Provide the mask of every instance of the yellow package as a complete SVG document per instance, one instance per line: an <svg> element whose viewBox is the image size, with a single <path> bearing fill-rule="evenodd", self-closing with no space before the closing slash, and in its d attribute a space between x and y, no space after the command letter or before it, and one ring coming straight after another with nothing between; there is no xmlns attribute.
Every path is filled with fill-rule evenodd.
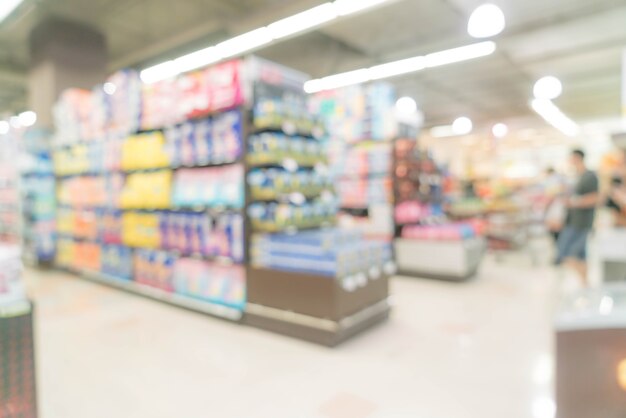
<svg viewBox="0 0 626 418"><path fill-rule="evenodd" d="M149 169L170 167L170 161L169 156L166 151L166 147L165 138L162 132L158 131L132 136L126 139L122 145L122 158L121 163L122 169L127 171Z"/></svg>

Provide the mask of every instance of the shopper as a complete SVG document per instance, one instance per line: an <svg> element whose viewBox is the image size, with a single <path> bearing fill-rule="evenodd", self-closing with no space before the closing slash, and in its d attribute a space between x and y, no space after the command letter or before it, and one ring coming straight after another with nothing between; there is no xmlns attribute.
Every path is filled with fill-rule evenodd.
<svg viewBox="0 0 626 418"><path fill-rule="evenodd" d="M546 199L545 220L546 227L556 243L558 242L558 238L566 218L566 209L564 200L565 180L561 175L556 172L554 168L551 167L546 170L546 175L544 187L544 191Z"/></svg>
<svg viewBox="0 0 626 418"><path fill-rule="evenodd" d="M558 244L558 254L556 264L563 264L572 268L579 274L584 286L588 285L587 280L586 249L587 241L593 226L595 215L595 209L599 199L598 190L598 179L595 173L588 170L585 164L585 154L582 150L576 149L571 153L570 160L578 178L572 193L566 198L567 215L565 225L559 237Z"/></svg>

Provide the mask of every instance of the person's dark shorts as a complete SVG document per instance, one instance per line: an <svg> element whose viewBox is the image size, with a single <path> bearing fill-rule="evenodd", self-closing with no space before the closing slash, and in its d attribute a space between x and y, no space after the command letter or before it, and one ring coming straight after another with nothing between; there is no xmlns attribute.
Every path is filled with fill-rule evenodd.
<svg viewBox="0 0 626 418"><path fill-rule="evenodd" d="M556 263L559 264L568 258L574 258L583 261L586 259L586 254L587 240L590 233L590 229L581 229L569 226L567 226L560 232L557 244L558 252Z"/></svg>

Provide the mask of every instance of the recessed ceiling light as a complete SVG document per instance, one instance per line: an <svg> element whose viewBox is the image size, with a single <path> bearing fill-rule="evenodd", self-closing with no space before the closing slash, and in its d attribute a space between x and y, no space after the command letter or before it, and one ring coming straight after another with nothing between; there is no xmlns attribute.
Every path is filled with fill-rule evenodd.
<svg viewBox="0 0 626 418"><path fill-rule="evenodd" d="M506 124L501 123L497 123L492 127L492 131L493 135L497 138L501 138L505 137L508 133L508 128Z"/></svg>
<svg viewBox="0 0 626 418"><path fill-rule="evenodd" d="M21 127L20 121L18 116L11 116L9 120L11 127L17 129Z"/></svg>
<svg viewBox="0 0 626 418"><path fill-rule="evenodd" d="M469 118L465 117L459 117L453 122L452 127L453 132L458 135L464 135L468 134L472 131L473 127L473 123Z"/></svg>
<svg viewBox="0 0 626 418"><path fill-rule="evenodd" d="M504 14L500 8L493 4L483 4L474 10L469 19L467 29L468 33L475 38L485 38L494 36L500 33L504 30L506 23Z"/></svg>
<svg viewBox="0 0 626 418"><path fill-rule="evenodd" d="M35 112L31 111L26 111L19 114L18 117L19 124L24 127L28 127L32 126L36 123L37 119L37 116Z"/></svg>
<svg viewBox="0 0 626 418"><path fill-rule="evenodd" d="M559 79L553 76L547 76L539 79L535 84L533 89L533 93L536 99L546 99L551 100L556 98L560 96L562 92L562 85Z"/></svg>
<svg viewBox="0 0 626 418"><path fill-rule="evenodd" d="M110 82L106 82L103 86L103 90L106 94L111 95L113 95L114 94L116 90L116 86L115 84Z"/></svg>
<svg viewBox="0 0 626 418"><path fill-rule="evenodd" d="M415 113L417 110L417 103L413 98L404 96L398 99L396 103L396 110L400 113L406 115Z"/></svg>

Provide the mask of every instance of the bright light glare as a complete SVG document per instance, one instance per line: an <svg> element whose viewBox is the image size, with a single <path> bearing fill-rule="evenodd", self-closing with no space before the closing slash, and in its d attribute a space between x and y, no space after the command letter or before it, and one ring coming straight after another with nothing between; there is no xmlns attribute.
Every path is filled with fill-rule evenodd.
<svg viewBox="0 0 626 418"><path fill-rule="evenodd" d="M535 84L533 89L533 93L536 99L545 99L552 100L560 96L562 92L562 85L559 79L555 77L551 76L547 76L538 80Z"/></svg>
<svg viewBox="0 0 626 418"><path fill-rule="evenodd" d="M372 80L387 78L403 74L419 71L425 69L425 59L422 55L417 57L409 58L375 66L369 68L370 78Z"/></svg>
<svg viewBox="0 0 626 418"><path fill-rule="evenodd" d="M602 315L608 315L612 312L614 304L614 299L609 296L603 296L601 300L599 307L599 313Z"/></svg>
<svg viewBox="0 0 626 418"><path fill-rule="evenodd" d="M115 84L110 82L106 82L103 86L103 91L108 95L113 95L116 91L117 88Z"/></svg>
<svg viewBox="0 0 626 418"><path fill-rule="evenodd" d="M446 50L426 55L426 67L435 67L448 64L467 60L485 56L492 54L496 49L496 44L491 41L487 41L478 43L456 48Z"/></svg>
<svg viewBox="0 0 626 418"><path fill-rule="evenodd" d="M294 15L278 21L267 26L273 39L279 39L308 29L322 24L336 18L337 14L335 7L332 3L325 3L321 5Z"/></svg>
<svg viewBox="0 0 626 418"><path fill-rule="evenodd" d="M212 64L226 58L233 57L260 47L282 38L305 31L312 28L334 20L340 16L344 16L359 12L385 3L391 0L336 0L299 13L227 40L218 44L145 69L141 73L141 77L144 83L152 83L172 77L184 72ZM1 0L0 5L0 12L3 6L17 0Z"/></svg>
<svg viewBox="0 0 626 418"><path fill-rule="evenodd" d="M10 125L9 122L3 120L1 121L0 122L0 135L4 135L8 133L10 129Z"/></svg>
<svg viewBox="0 0 626 418"><path fill-rule="evenodd" d="M17 129L21 127L20 121L18 116L11 116L9 120L11 127Z"/></svg>
<svg viewBox="0 0 626 418"><path fill-rule="evenodd" d="M473 123L469 118L465 117L459 117L453 122L452 127L453 132L458 135L463 135L468 134L472 131L473 127Z"/></svg>
<svg viewBox="0 0 626 418"><path fill-rule="evenodd" d="M413 98L409 97L402 97L397 100L395 107L397 111L402 114L406 115L410 114L414 114L417 110L417 103Z"/></svg>
<svg viewBox="0 0 626 418"><path fill-rule="evenodd" d="M485 38L494 36L500 33L504 30L506 23L504 14L500 8L493 4L483 4L474 10L469 19L467 29L468 33L475 38Z"/></svg>
<svg viewBox="0 0 626 418"><path fill-rule="evenodd" d="M210 47L197 51L196 51L178 58L174 60L177 70L181 73L193 70L217 62L222 59L222 56L216 47Z"/></svg>
<svg viewBox="0 0 626 418"><path fill-rule="evenodd" d="M24 127L28 127L32 126L36 123L37 119L37 116L35 112L31 111L27 111L20 113L18 116L19 124Z"/></svg>
<svg viewBox="0 0 626 418"><path fill-rule="evenodd" d="M5 19L21 4L23 0L3 0L1 1L0 2L0 21L1 21Z"/></svg>
<svg viewBox="0 0 626 418"><path fill-rule="evenodd" d="M532 414L533 418L554 418L556 415L556 405L554 400L548 397L542 397L535 400L532 405Z"/></svg>
<svg viewBox="0 0 626 418"><path fill-rule="evenodd" d="M492 134L497 138L501 138L505 137L508 133L508 128L506 124L500 123L496 123L492 128Z"/></svg>
<svg viewBox="0 0 626 418"><path fill-rule="evenodd" d="M314 93L350 85L363 83L369 81L392 77L399 75L423 70L428 67L434 67L489 55L495 51L496 47L495 43L488 41L429 54L425 56L418 56L378 65L368 68L360 69L309 81L303 86L306 93ZM336 78L342 79L341 83L336 83Z"/></svg>
<svg viewBox="0 0 626 418"><path fill-rule="evenodd" d="M625 391L626 391L626 359L623 359L618 365L617 372L618 376L618 382L621 388Z"/></svg>
<svg viewBox="0 0 626 418"><path fill-rule="evenodd" d="M572 120L565 115L561 111L552 101L545 99L535 99L531 101L531 106L545 121L566 135L571 136L576 136L580 131L579 126Z"/></svg>
<svg viewBox="0 0 626 418"><path fill-rule="evenodd" d="M383 3L390 0L336 0L334 3L335 8L339 16L343 16L361 11L366 9Z"/></svg>
<svg viewBox="0 0 626 418"><path fill-rule="evenodd" d="M179 74L174 61L170 60L165 62L143 70L140 73L140 78L144 83L149 84L159 81L174 77Z"/></svg>
<svg viewBox="0 0 626 418"><path fill-rule="evenodd" d="M443 125L441 126L436 126L430 129L430 135L435 138L444 138L449 137L456 136L456 134L453 129L452 125Z"/></svg>
<svg viewBox="0 0 626 418"><path fill-rule="evenodd" d="M224 58L232 57L259 47L271 42L273 38L267 27L264 27L248 32L217 44L218 53Z"/></svg>

